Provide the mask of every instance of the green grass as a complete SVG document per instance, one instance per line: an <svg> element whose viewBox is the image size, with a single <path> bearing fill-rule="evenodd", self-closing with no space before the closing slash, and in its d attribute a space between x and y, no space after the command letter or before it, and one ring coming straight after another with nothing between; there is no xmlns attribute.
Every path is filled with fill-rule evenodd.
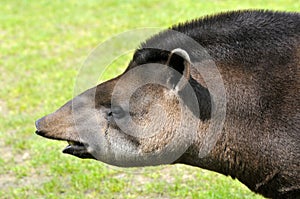
<svg viewBox="0 0 300 199"><path fill-rule="evenodd" d="M138 169L123 169L109 166L99 162L90 160L82 160L69 156L63 155L60 151L67 144L44 139L35 135L34 121L42 116L55 110L72 97L77 74L85 59L98 44L121 32L142 27L167 27L178 22L182 22L205 15L227 10L257 8L296 11L300 11L300 2L289 0L267 1L263 0L249 1L196 1L181 0L177 1L79 1L33 1L2 0L0 8L0 81L2 86L0 93L0 198L260 198L236 180L211 172L197 168L180 165L153 167ZM129 56L124 56L115 61L103 77L107 79L119 74L126 66Z"/></svg>

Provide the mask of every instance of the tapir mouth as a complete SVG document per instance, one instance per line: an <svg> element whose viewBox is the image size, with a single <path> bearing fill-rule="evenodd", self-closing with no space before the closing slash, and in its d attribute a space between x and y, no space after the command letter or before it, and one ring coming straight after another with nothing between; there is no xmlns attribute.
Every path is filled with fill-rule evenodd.
<svg viewBox="0 0 300 199"><path fill-rule="evenodd" d="M80 142L81 141L71 140L70 140L62 138L52 137L47 135L42 131L36 130L36 134L37 134L43 137L55 140L66 141L68 142L68 145L61 151L64 153L76 156L76 157L84 159L96 159L88 150L88 144Z"/></svg>
<svg viewBox="0 0 300 199"><path fill-rule="evenodd" d="M69 145L64 148L62 152L68 154L73 155L80 158L85 159L95 159L95 158L92 154L88 152L87 148L87 144L81 143L82 142L73 141L69 141L69 140L67 141Z"/></svg>

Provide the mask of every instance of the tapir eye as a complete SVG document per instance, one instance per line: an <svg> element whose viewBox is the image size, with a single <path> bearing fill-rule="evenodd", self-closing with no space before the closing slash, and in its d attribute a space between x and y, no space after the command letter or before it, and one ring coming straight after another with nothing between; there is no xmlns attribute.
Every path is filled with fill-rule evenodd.
<svg viewBox="0 0 300 199"><path fill-rule="evenodd" d="M111 112L112 116L119 119L125 116L125 112L122 107L118 106L114 106L111 108Z"/></svg>

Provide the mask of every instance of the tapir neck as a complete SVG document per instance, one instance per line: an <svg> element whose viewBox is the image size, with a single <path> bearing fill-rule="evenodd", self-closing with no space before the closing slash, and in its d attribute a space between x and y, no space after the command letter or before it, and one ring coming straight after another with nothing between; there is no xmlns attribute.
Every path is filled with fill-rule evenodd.
<svg viewBox="0 0 300 199"><path fill-rule="evenodd" d="M200 153L202 144L198 143L190 147L186 154L179 160L179 163L182 163L206 169L220 173L225 175L229 175L233 178L236 178L249 187L251 190L256 191L258 185L264 178L263 174L270 172L269 166L265 164L263 168L259 162L262 158L256 150L248 148L240 149L241 145L235 142L239 142L235 138L224 131L219 137L215 145L209 153L205 156L201 157ZM264 160L267 162L269 160ZM247 152L252 151L249 153Z"/></svg>
<svg viewBox="0 0 300 199"><path fill-rule="evenodd" d="M222 131L211 151L205 156L199 156L203 145L200 141L196 141L182 157L178 161L178 163L186 164L214 171L225 175L229 175L233 178L236 178L244 184L250 189L255 192L260 193L267 197L276 197L282 195L282 197L288 196L291 192L295 192L296 186L291 184L287 179L294 181L296 184L299 173L295 172L291 175L284 171L285 169L293 170L297 170L297 164L295 158L287 155L283 156L285 149L283 145L280 145L280 140L274 135L275 137L268 131L266 126L257 127L257 122L246 120L243 122L232 115L228 115ZM285 164L282 162L293 162L293 164ZM264 134L260 134L263 128L265 128ZM202 134L204 132L198 132L200 138ZM248 125L247 129L242 127ZM268 136L269 140L264 139Z"/></svg>
<svg viewBox="0 0 300 199"><path fill-rule="evenodd" d="M233 80L231 72L229 75L230 68L218 68L223 76L224 85L226 89L227 104L226 111L226 117L221 132L212 138L217 140L211 142L214 146L208 147L209 151L205 151L204 156L202 152L208 142L205 138L212 135L208 132L210 121L202 121L198 130L198 136L194 143L178 162L210 170L239 179L243 183L249 187L252 191L259 192L261 188L268 189L268 184L278 172L278 166L277 162L273 162L272 151L278 149L271 149L270 145L274 144L269 138L270 132L267 131L269 125L265 117L258 115L259 111L259 98L253 97L257 91L254 83L250 81L242 84L246 80L245 74L241 74ZM243 85L246 84L247 92L243 91L243 87L238 87L235 85ZM261 143L267 140L271 143ZM271 180L266 180L269 175ZM196 79L200 81L201 78Z"/></svg>

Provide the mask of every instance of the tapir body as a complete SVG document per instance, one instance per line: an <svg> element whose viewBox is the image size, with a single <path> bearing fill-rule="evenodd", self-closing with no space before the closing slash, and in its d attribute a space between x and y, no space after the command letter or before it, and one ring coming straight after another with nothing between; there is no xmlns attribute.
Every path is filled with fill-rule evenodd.
<svg viewBox="0 0 300 199"><path fill-rule="evenodd" d="M294 13L263 11L236 11L203 18L175 26L151 37L137 49L126 71L121 75L86 91L73 99L55 112L44 117L36 122L37 134L49 138L68 141L70 145L63 152L83 158L92 158L118 166L142 166L172 163L181 163L195 166L218 172L238 179L253 191L266 197L279 198L300 198L300 82L300 13ZM221 129L211 130L220 117ZM149 82L138 87L134 83L139 84L143 82Z"/></svg>

